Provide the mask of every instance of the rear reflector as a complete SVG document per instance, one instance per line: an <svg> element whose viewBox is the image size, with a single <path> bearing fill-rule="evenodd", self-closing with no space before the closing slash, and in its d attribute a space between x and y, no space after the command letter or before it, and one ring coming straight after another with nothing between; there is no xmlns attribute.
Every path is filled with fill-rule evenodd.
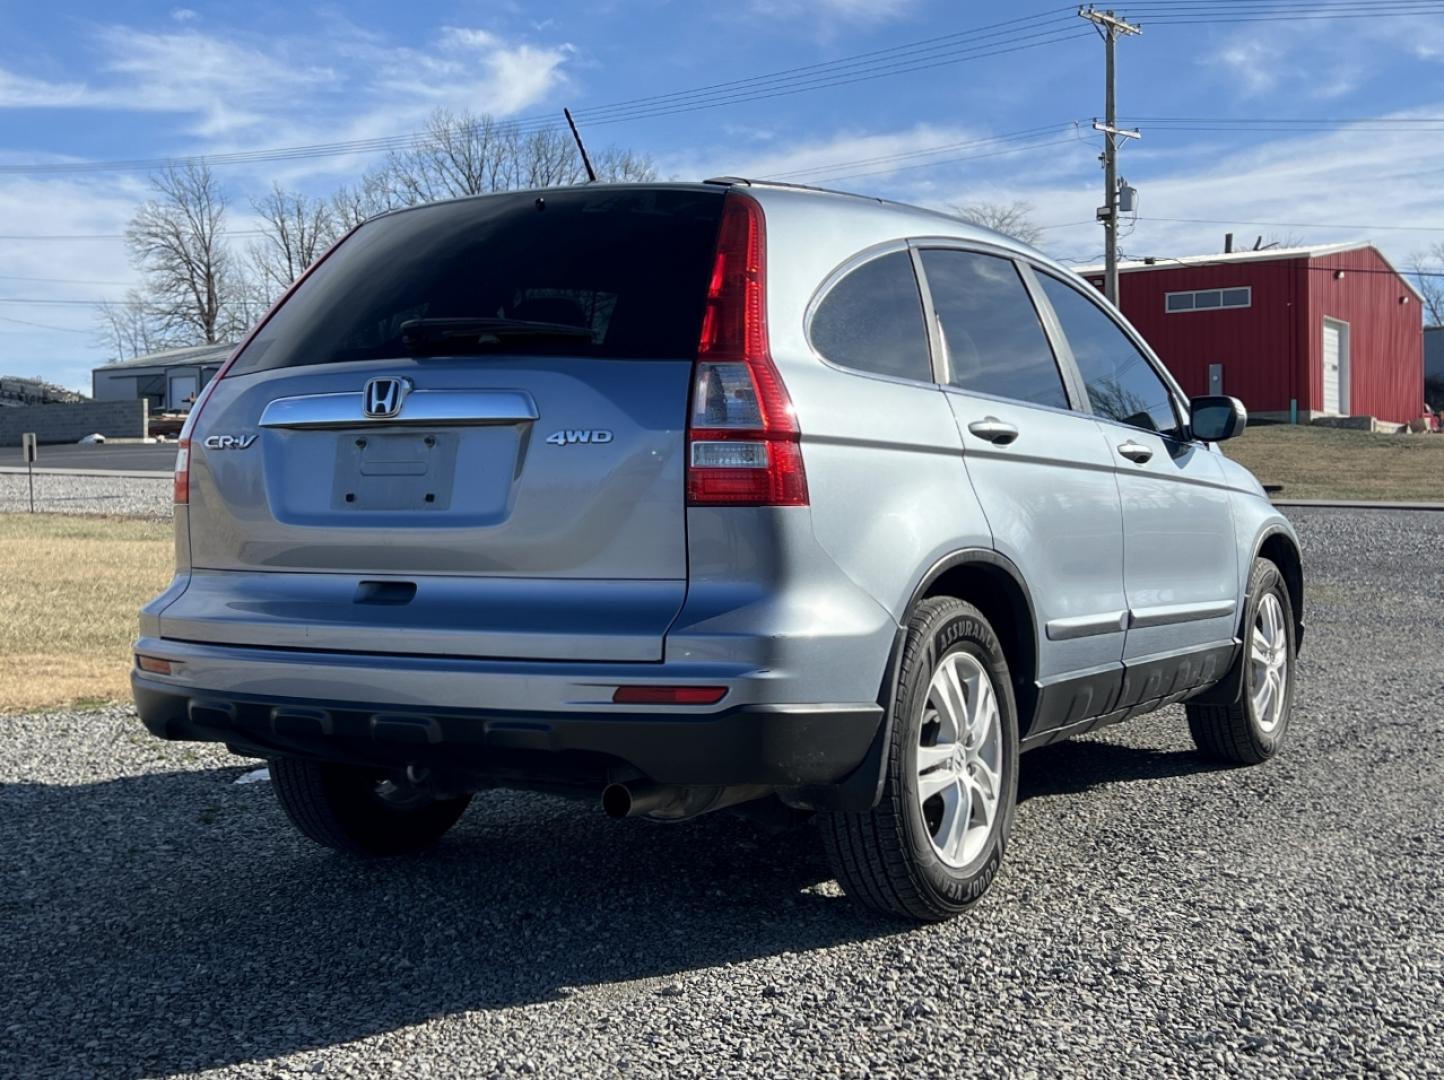
<svg viewBox="0 0 1444 1080"><path fill-rule="evenodd" d="M800 444L800 432L791 402L769 350L765 308L765 232L761 208L752 198L731 192L725 198L694 374L688 432L687 496L689 505L807 506L808 494Z"/></svg>
<svg viewBox="0 0 1444 1080"><path fill-rule="evenodd" d="M172 663L168 660L136 654L136 665L143 671L156 674L172 675Z"/></svg>
<svg viewBox="0 0 1444 1080"><path fill-rule="evenodd" d="M727 693L727 687L687 686L639 686L617 686L613 696L613 702L619 704L670 705L702 705L713 704L721 700Z"/></svg>

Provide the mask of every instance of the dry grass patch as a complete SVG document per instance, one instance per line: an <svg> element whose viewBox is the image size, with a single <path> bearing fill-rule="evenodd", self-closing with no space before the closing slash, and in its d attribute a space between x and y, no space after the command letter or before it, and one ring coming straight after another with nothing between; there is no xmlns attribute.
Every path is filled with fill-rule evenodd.
<svg viewBox="0 0 1444 1080"><path fill-rule="evenodd" d="M1223 444L1226 454L1249 468L1264 484L1283 484L1279 498L1444 502L1444 435L1387 435L1310 426L1262 425L1249 427L1241 438Z"/></svg>
<svg viewBox="0 0 1444 1080"><path fill-rule="evenodd" d="M126 699L129 695L130 646L136 634L138 608L168 584L174 565L171 524L134 519L58 515L0 514L0 662L5 673L0 680L0 712L29 711L87 701Z"/></svg>

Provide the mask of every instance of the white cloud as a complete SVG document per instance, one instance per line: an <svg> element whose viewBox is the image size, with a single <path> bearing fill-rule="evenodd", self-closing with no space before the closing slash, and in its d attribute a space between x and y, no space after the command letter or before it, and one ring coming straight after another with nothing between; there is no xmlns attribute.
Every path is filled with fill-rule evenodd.
<svg viewBox="0 0 1444 1080"><path fill-rule="evenodd" d="M1233 230L1250 247L1256 235L1297 235L1308 243L1372 241L1399 265L1412 252L1444 238L1444 213L1436 195L1438 177L1444 177L1444 146L1437 138L1406 132L1347 130L1290 137L1274 136L1265 144L1208 155L1158 153L1148 159L1134 158L1126 174L1141 193L1140 220L1121 241L1127 256L1182 257L1221 250L1223 233ZM1099 177L1091 170L1064 177L1020 176L1005 189L1009 196L1033 202L1039 223L1088 222L1079 227L1045 231L1045 249L1092 259L1101 248L1101 228L1091 222L1101 197ZM939 204L975 198L975 186L942 189L932 201ZM1438 105L1421 108L1418 115L1438 115Z"/></svg>
<svg viewBox="0 0 1444 1080"><path fill-rule="evenodd" d="M1282 51L1272 44L1253 38L1242 38L1232 42L1220 53L1218 60L1228 72L1229 80L1243 96L1258 96L1272 91L1278 84L1281 75L1280 66Z"/></svg>
<svg viewBox="0 0 1444 1080"><path fill-rule="evenodd" d="M182 7L171 10L171 17L174 21L183 23L194 21L200 17L197 12L191 9Z"/></svg>
<svg viewBox="0 0 1444 1080"><path fill-rule="evenodd" d="M891 20L909 13L916 7L916 0L754 0L753 7L758 12L776 17L795 18L813 17L830 22L875 23Z"/></svg>
<svg viewBox="0 0 1444 1080"><path fill-rule="evenodd" d="M55 83L23 76L0 68L0 108L33 107L62 107L77 104L87 95L85 85L78 83Z"/></svg>

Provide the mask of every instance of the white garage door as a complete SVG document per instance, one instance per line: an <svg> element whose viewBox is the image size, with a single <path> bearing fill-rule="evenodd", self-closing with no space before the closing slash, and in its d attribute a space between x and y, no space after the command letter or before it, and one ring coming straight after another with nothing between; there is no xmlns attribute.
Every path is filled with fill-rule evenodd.
<svg viewBox="0 0 1444 1080"><path fill-rule="evenodd" d="M1348 328L1346 324L1326 319L1323 324L1322 347L1322 409L1325 413L1338 415L1347 411L1348 347Z"/></svg>

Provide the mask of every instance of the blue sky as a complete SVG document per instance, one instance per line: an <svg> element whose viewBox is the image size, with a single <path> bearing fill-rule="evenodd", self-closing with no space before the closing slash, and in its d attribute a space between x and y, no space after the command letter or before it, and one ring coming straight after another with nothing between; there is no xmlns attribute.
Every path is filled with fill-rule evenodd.
<svg viewBox="0 0 1444 1080"><path fill-rule="evenodd" d="M606 0L582 3L100 4L36 5L0 4L0 167L230 152L399 135L416 131L436 106L528 118L578 109L590 144L623 146L653 155L665 176L775 175L937 206L983 201L1029 200L1050 252L1071 262L1100 257L1098 140L1088 126L1102 111L1102 47L1064 7L1042 1L1009 7L937 0L730 0L725 4ZM1319 130L1236 131L1238 120L1444 117L1444 15L1172 25L1156 16L1167 0L1140 0L1143 35L1120 44L1120 113L1139 120L1146 137L1123 152L1123 173L1141 192L1140 212L1122 243L1127 256L1180 256L1220 250L1223 233L1291 235L1312 243L1369 239L1397 261L1444 238L1444 129L1323 124ZM89 368L105 359L87 301L121 297L136 278L118 235L146 190L143 170L0 175L0 374L38 375L87 389ZM853 76L893 62L894 75L792 93L610 123L588 109L887 50L964 31L925 52L882 53L843 71ZM349 154L218 167L232 200L231 228L247 230L248 200L275 182L321 194L361 174L377 157ZM778 90L841 76L823 67L767 86ZM1183 126L1149 118L1210 118ZM975 30L1014 17L1016 25Z"/></svg>

